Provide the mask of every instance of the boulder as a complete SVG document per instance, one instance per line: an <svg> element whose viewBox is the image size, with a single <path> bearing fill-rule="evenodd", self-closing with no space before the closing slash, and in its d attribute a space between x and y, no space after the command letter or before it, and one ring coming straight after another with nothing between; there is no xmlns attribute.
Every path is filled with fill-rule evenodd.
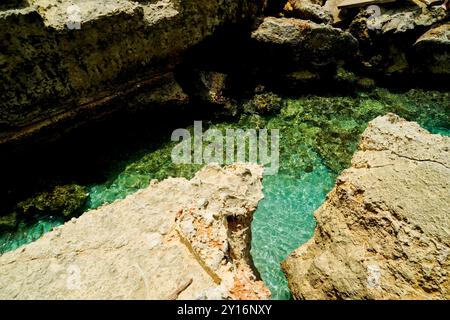
<svg viewBox="0 0 450 320"><path fill-rule="evenodd" d="M349 27L349 31L359 40L362 63L365 68L372 73L377 73L381 75L387 75L420 73L427 69L422 60L416 58L414 44L419 37L430 28L448 18L447 12L439 7L422 8L405 6L386 10L382 9L374 14L370 14L366 10L362 10L352 21Z"/></svg>
<svg viewBox="0 0 450 320"><path fill-rule="evenodd" d="M380 9L380 12L370 13L364 10L359 13L351 23L350 28L353 34L359 34L363 37L369 35L369 36L401 34L419 34L435 24L448 18L448 13L440 7L420 8L416 6L407 7L399 7L392 9Z"/></svg>
<svg viewBox="0 0 450 320"><path fill-rule="evenodd" d="M257 165L234 164L223 168L217 165L208 165L198 172L190 181L183 178L170 178L160 182L152 181L149 187L116 202L85 213L44 235L41 239L0 256L0 299L267 299L271 294L261 281L250 256L251 228L252 215L262 197L262 167Z"/></svg>
<svg viewBox="0 0 450 320"><path fill-rule="evenodd" d="M299 65L307 65L322 66L350 58L356 53L358 46L357 40L349 33L325 24L318 24L312 21L289 18L282 18L266 17L260 27L252 33L252 37L257 44L261 57L269 61L274 65L278 63L287 64L293 69Z"/></svg>
<svg viewBox="0 0 450 320"><path fill-rule="evenodd" d="M389 114L372 120L361 138L359 149L353 157L351 166L338 177L335 188L328 194L325 202L315 213L317 224L313 238L289 255L282 265L294 297L298 299L450 299L450 210L448 204L450 197L450 138L431 134L416 123L407 121L393 114Z"/></svg>
<svg viewBox="0 0 450 320"><path fill-rule="evenodd" d="M447 23L430 30L423 34L416 42L414 46L419 59L423 67L434 74L450 74L450 23Z"/></svg>
<svg viewBox="0 0 450 320"><path fill-rule="evenodd" d="M297 18L305 20L310 20L317 23L322 23L331 24L333 21L333 16L327 9L323 7L318 3L311 0L289 0L286 4L284 8L284 12L285 16Z"/></svg>

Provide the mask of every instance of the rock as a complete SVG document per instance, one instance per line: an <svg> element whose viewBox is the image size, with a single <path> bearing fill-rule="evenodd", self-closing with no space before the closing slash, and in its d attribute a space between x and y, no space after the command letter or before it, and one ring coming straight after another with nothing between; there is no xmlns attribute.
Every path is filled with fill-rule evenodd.
<svg viewBox="0 0 450 320"><path fill-rule="evenodd" d="M227 75L222 73L202 71L199 75L202 86L205 93L206 100L211 103L220 104L226 104L228 99L224 97L224 92L226 88Z"/></svg>
<svg viewBox="0 0 450 320"><path fill-rule="evenodd" d="M289 255L282 265L294 297L298 299L450 299L450 210L448 204L450 193L448 186L450 179L450 138L431 134L416 123L407 121L391 114L372 120L362 136L358 151L353 157L351 167L343 172L337 180L335 188L329 193L325 202L315 213L317 225L313 238Z"/></svg>
<svg viewBox="0 0 450 320"><path fill-rule="evenodd" d="M340 67L337 68L336 73L334 77L335 81L339 84L352 87L356 84L357 80L357 76L352 72L340 66Z"/></svg>
<svg viewBox="0 0 450 320"><path fill-rule="evenodd" d="M362 90L366 90L370 91L376 88L376 83L373 79L365 77L361 77L357 79L357 83L358 87Z"/></svg>
<svg viewBox="0 0 450 320"><path fill-rule="evenodd" d="M425 27L429 27L436 23L441 21L447 18L447 13L439 7L432 7L428 9L423 9L414 7L416 8L408 10L403 9L401 12L389 11L375 18L373 24L381 26L381 33L402 33L414 31L419 32Z"/></svg>
<svg viewBox="0 0 450 320"><path fill-rule="evenodd" d="M371 35L372 36L380 35L403 34L419 34L424 31L424 29L444 20L448 17L447 13L439 7L419 8L416 6L411 7L399 7L394 9L384 10L377 14L370 14L366 11L362 11L352 22L350 29L353 34L359 34L363 36ZM357 26L363 23L363 26Z"/></svg>
<svg viewBox="0 0 450 320"><path fill-rule="evenodd" d="M286 17L292 17L305 20L310 20L317 23L322 23L331 24L333 21L333 17L331 13L327 9L316 3L310 0L289 0L286 4L284 8L284 12Z"/></svg>
<svg viewBox="0 0 450 320"><path fill-rule="evenodd" d="M265 93L255 94L251 100L244 104L244 113L251 113L263 115L276 113L281 110L283 105L283 101L281 97L271 92L267 92Z"/></svg>
<svg viewBox="0 0 450 320"><path fill-rule="evenodd" d="M323 7L326 11L330 13L333 19L332 23L334 24L337 23L341 22L340 11L339 7L338 9L338 4L343 0L326 0L324 5L323 6Z"/></svg>
<svg viewBox="0 0 450 320"><path fill-rule="evenodd" d="M321 66L336 62L337 60L346 59L352 56L356 51L358 47L358 42L351 34L324 24L319 24L309 21L290 18L279 18L267 17L257 30L252 33L252 38L257 42L259 49L259 54L264 56L264 58L274 64L281 63L290 65L291 69L295 69L299 64Z"/></svg>
<svg viewBox="0 0 450 320"><path fill-rule="evenodd" d="M432 29L423 34L416 42L414 46L419 59L426 70L434 74L450 74L450 23L447 23Z"/></svg>
<svg viewBox="0 0 450 320"><path fill-rule="evenodd" d="M420 72L424 63L421 60L416 58L414 44L419 36L424 33L427 29L448 18L446 11L438 7L422 8L414 7L399 7L387 10L381 9L378 14L369 14L366 10L362 10L353 20L350 25L349 30L358 40L360 44L360 52L363 59L362 64L372 73L377 73L383 75L403 74L405 75Z"/></svg>
<svg viewBox="0 0 450 320"><path fill-rule="evenodd" d="M198 1L172 0L147 1L107 0L101 2L80 0L31 0L29 5L0 10L0 43L2 47L0 58L0 98L2 102L0 113L0 144L22 137L21 132L26 129L29 135L57 126L56 122L64 122L65 130L74 118L75 126L82 120L77 118L81 113L92 113L80 118L85 120L97 118L111 111L110 105L122 97L152 92L160 87L160 78L171 72L180 61L183 53L214 33L219 27L239 23L250 25L264 8L265 0L252 1L242 0L221 1L205 0Z"/></svg>
<svg viewBox="0 0 450 320"><path fill-rule="evenodd" d="M222 168L217 165L209 165L200 170L193 179L171 178L158 182L154 182L147 188L116 202L85 213L48 233L37 241L0 256L0 297L4 299L231 299L267 299L271 294L259 279L250 255L251 228L252 214L262 196L262 167L255 165L236 164Z"/></svg>
<svg viewBox="0 0 450 320"><path fill-rule="evenodd" d="M7 215L3 215L5 216L0 215L0 231L8 230L12 229L16 226L17 222L17 214L14 212Z"/></svg>
<svg viewBox="0 0 450 320"><path fill-rule="evenodd" d="M212 71L198 70L190 71L191 75L184 87L188 88L187 91L190 97L203 103L217 107L221 114L232 115L236 115L237 111L237 102L228 96L227 97L228 83L228 74Z"/></svg>
<svg viewBox="0 0 450 320"><path fill-rule="evenodd" d="M74 214L79 210L80 210L85 203L88 197L87 191L84 187L73 184L71 185L67 185L57 186L49 191L39 193L17 204L16 209L17 213L27 216L37 214L37 215L60 214L66 217L68 217Z"/></svg>

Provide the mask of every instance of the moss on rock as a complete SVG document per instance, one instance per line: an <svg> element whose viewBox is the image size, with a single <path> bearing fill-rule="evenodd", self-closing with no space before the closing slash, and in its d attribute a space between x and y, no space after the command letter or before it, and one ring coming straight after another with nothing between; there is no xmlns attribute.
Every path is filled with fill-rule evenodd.
<svg viewBox="0 0 450 320"><path fill-rule="evenodd" d="M63 215L64 217L68 217L76 213L86 202L88 194L85 188L75 184L57 186L51 190L39 193L17 204L16 208L17 212L27 216L37 214L50 214Z"/></svg>
<svg viewBox="0 0 450 320"><path fill-rule="evenodd" d="M263 115L276 113L282 109L283 103L283 99L279 96L271 92L256 94L253 99L248 102L244 104L244 112L249 113L254 113Z"/></svg>
<svg viewBox="0 0 450 320"><path fill-rule="evenodd" d="M8 230L12 229L16 226L17 222L17 214L14 212L5 216L0 216L0 231Z"/></svg>

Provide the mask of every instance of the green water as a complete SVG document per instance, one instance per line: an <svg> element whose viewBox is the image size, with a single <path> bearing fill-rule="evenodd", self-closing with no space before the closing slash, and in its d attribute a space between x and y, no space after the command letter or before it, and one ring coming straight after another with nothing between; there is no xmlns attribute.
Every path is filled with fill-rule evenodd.
<svg viewBox="0 0 450 320"><path fill-rule="evenodd" d="M253 235L252 252L255 264L272 293L274 299L290 299L289 290L279 264L290 252L312 237L315 226L313 213L321 204L332 187L338 174L349 165L351 157L356 149L360 135L366 127L368 122L377 116L389 112L393 112L409 120L416 121L431 132L446 135L450 134L450 94L446 92L414 90L401 93L394 93L384 89L377 89L371 92L359 93L352 96L307 96L296 98L284 98L280 112L274 115L262 116L255 114L243 114L239 120L220 123L208 123L209 127L221 129L232 128L264 128L280 130L280 169L277 175L265 177L263 184L265 198L261 201L255 214L252 226ZM174 143L168 141L157 149L141 153L140 157L132 155L113 172L107 181L87 186L89 190L89 199L85 211L124 197L148 185L151 179L163 179L169 176L180 176L191 178L200 167L199 165L174 165L171 160L171 153ZM5 233L0 237L0 251L4 252L35 240L54 226L61 224L63 220L47 217L30 226L22 224L17 232Z"/></svg>

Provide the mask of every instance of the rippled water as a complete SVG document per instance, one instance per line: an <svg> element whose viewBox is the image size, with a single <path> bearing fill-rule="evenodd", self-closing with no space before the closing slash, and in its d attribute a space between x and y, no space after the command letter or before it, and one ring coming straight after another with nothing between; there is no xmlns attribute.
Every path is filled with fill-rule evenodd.
<svg viewBox="0 0 450 320"><path fill-rule="evenodd" d="M359 137L371 119L389 112L393 112L409 120L414 120L432 132L449 136L450 130L450 94L445 92L414 90L401 93L394 93L384 89L378 89L368 93L359 93L352 96L309 96L293 99L285 98L279 114L264 117L254 114L243 115L239 121L210 124L210 127L221 129L232 128L258 128L279 129L281 134L280 147L280 170L277 175L265 177L263 184L265 198L261 201L255 214L252 226L253 233L252 252L255 264L272 293L273 299L289 299L290 295L285 278L280 267L280 262L292 251L311 238L315 227L314 212L323 202L327 194L332 188L338 173L349 165L351 157L356 149ZM155 150L150 149L138 157L131 154L127 162L109 175L109 179L100 183L89 185L89 199L85 211L116 200L147 186L151 179L163 179L169 176L183 176L190 179L199 168L199 165L176 165L171 162L170 156L173 143L167 142ZM47 217L32 225L21 224L16 232L3 233L0 237L0 251L4 252L35 240L54 226L63 223L61 219Z"/></svg>

